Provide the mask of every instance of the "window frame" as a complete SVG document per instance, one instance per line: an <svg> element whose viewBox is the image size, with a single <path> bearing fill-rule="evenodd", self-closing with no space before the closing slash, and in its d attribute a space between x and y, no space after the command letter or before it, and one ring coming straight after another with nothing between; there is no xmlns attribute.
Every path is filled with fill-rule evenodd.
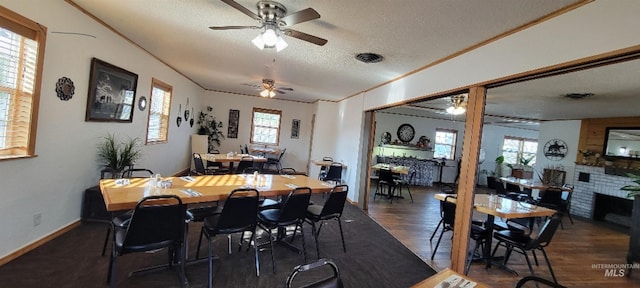
<svg viewBox="0 0 640 288"><path fill-rule="evenodd" d="M451 144L441 143L437 143L437 137L434 137L434 138L433 150L435 154L436 146L436 145L451 146L451 158L445 157L445 159L450 160L455 160L456 151L457 149L458 131L454 129L436 128L436 136L438 132L449 133L450 133L454 135L453 143ZM432 157L436 158L435 155Z"/></svg>
<svg viewBox="0 0 640 288"><path fill-rule="evenodd" d="M36 143L39 105L41 93L41 88L46 42L47 27L37 23L4 7L0 6L0 26L24 37L31 39L37 43L36 61L33 84L33 90L31 96L31 105L28 109L30 120L25 137L27 138L26 147L14 148L0 149L0 161L4 160L36 157L35 149ZM12 107L12 112L16 107Z"/></svg>
<svg viewBox="0 0 640 288"><path fill-rule="evenodd" d="M537 161L537 152L524 152L524 146L525 142L536 142L536 149L539 144L537 139L522 137L512 136L508 135L504 135L501 150L501 156L504 156L505 151L504 144L506 139L517 141L519 141L518 149L516 159L516 163L512 163L506 160L509 158L505 157L504 163L507 164L517 165L520 164L519 159L525 155L523 154L529 154L534 155L533 162L529 163L529 166L533 166Z"/></svg>
<svg viewBox="0 0 640 288"><path fill-rule="evenodd" d="M250 142L251 144L272 145L278 146L279 144L279 137L281 133L282 120L282 111L280 110L268 109L262 108L258 108L254 107L252 111ZM255 113L257 112L262 113L273 114L277 114L279 117L279 121L277 129L276 138L276 143L272 143L260 142L254 141L254 131L256 127L255 120ZM268 127L271 128L273 127Z"/></svg>
<svg viewBox="0 0 640 288"><path fill-rule="evenodd" d="M171 104L173 97L173 87L170 85L162 81L155 78L152 78L149 101L148 108L147 124L145 140L145 144L148 145L168 143L169 130L170 124L170 116ZM158 139L149 139L149 133L151 125L152 108L154 101L153 93L154 89L159 89L169 93L169 97L168 101L163 96L163 111L166 111L166 114L160 112L160 130L161 128L160 134L164 136ZM166 123L166 124L163 128L162 123L163 119Z"/></svg>

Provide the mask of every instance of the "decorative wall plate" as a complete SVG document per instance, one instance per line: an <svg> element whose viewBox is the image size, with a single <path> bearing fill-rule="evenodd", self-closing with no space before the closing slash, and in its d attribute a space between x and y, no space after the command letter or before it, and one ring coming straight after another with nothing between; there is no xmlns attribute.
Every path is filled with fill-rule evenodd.
<svg viewBox="0 0 640 288"><path fill-rule="evenodd" d="M69 78L65 77L60 77L62 78L59 78L56 84L56 88L55 90L57 94L57 97L64 101L68 101L74 95L75 89L73 81Z"/></svg>
<svg viewBox="0 0 640 288"><path fill-rule="evenodd" d="M138 100L138 107L140 111L144 111L146 107L147 103L147 100L145 96L141 96Z"/></svg>
<svg viewBox="0 0 640 288"><path fill-rule="evenodd" d="M545 144L543 149L545 157L550 160L557 161L563 159L566 155L568 148L566 142L560 139L551 139Z"/></svg>
<svg viewBox="0 0 640 288"><path fill-rule="evenodd" d="M388 132L384 132L381 137L381 144L390 144L391 142L392 135Z"/></svg>
<svg viewBox="0 0 640 288"><path fill-rule="evenodd" d="M399 140L406 143L407 142L411 142L413 139L415 135L415 130L413 126L405 123L405 124L400 125L397 131L397 135Z"/></svg>

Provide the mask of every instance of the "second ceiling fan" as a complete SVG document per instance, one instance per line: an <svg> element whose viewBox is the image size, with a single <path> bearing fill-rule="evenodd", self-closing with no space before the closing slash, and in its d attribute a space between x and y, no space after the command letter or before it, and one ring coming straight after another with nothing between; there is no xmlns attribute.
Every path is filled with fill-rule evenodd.
<svg viewBox="0 0 640 288"><path fill-rule="evenodd" d="M319 14L314 8L309 8L287 15L287 10L285 6L275 1L258 1L256 5L257 9L257 14L238 3L232 0L220 0L229 5L255 20L259 21L259 26L211 26L210 29L215 30L254 29L263 29L262 33L252 41L259 49L270 48L275 48L279 51L288 46L279 35L286 35L292 37L321 46L326 44L328 40L289 28L288 27L300 23L321 18Z"/></svg>

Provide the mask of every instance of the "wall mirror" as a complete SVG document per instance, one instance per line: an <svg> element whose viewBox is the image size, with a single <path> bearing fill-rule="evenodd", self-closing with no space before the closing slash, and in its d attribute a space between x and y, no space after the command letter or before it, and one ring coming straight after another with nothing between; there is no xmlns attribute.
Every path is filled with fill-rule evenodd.
<svg viewBox="0 0 640 288"><path fill-rule="evenodd" d="M609 157L616 157L636 159L640 159L640 127L607 127L604 145L605 155Z"/></svg>

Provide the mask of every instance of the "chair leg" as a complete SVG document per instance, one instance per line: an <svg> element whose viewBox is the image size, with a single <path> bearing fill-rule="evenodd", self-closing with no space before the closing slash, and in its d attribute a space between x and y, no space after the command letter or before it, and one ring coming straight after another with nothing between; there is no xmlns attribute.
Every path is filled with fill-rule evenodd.
<svg viewBox="0 0 640 288"><path fill-rule="evenodd" d="M302 251L304 258L304 263L307 263L306 250L306 243L304 235L303 227L303 223L300 223L299 225L300 227L302 242L303 251Z"/></svg>
<svg viewBox="0 0 640 288"><path fill-rule="evenodd" d="M464 275L467 275L470 269L470 266L475 254L476 253L479 246L479 241L476 241L475 245L470 257L468 257L465 269Z"/></svg>
<svg viewBox="0 0 640 288"><path fill-rule="evenodd" d="M558 284L558 282L554 273L552 267L545 250L541 247L540 246L540 250L541 250L546 261L553 279L556 284Z"/></svg>
<svg viewBox="0 0 640 288"><path fill-rule="evenodd" d="M343 246L343 250L345 254L347 252L346 249L345 241L343 232L343 228L342 227L340 218L339 217L337 218L336 219L339 225L340 231Z"/></svg>
<svg viewBox="0 0 640 288"><path fill-rule="evenodd" d="M111 230L112 230L111 225L110 223L107 228L107 232L105 238L101 255L104 256L105 256L106 249L108 242Z"/></svg>
<svg viewBox="0 0 640 288"><path fill-rule="evenodd" d="M570 213L568 212L567 211L567 215L569 219L571 224L574 224Z"/></svg>
<svg viewBox="0 0 640 288"><path fill-rule="evenodd" d="M206 235L208 248L208 287L211 288L214 286L212 284L213 280L213 276L212 251L211 242L212 240L208 234L208 233L204 235Z"/></svg>
<svg viewBox="0 0 640 288"><path fill-rule="evenodd" d="M412 193L411 193L409 185L407 183L406 187L411 199L411 203L415 202L413 200Z"/></svg>
<svg viewBox="0 0 640 288"><path fill-rule="evenodd" d="M445 231L444 226L441 232L435 247L432 253L431 260L433 260L435 256L436 252L441 241L443 235Z"/></svg>
<svg viewBox="0 0 640 288"><path fill-rule="evenodd" d="M260 266L259 261L258 246L255 233L255 227L253 232L252 230L251 239L252 243L253 242L255 258L255 262L256 272L257 277L261 276L260 275ZM249 248L251 245L248 246L248 247Z"/></svg>
<svg viewBox="0 0 640 288"><path fill-rule="evenodd" d="M315 241L317 255L317 259L320 259L319 247L318 234L319 234L316 229L314 221L311 221L312 229L312 233L314 237ZM322 222L320 222L320 226L322 226Z"/></svg>
<svg viewBox="0 0 640 288"><path fill-rule="evenodd" d="M535 262L536 266L539 266L539 264L536 253L535 254L535 250L532 250L533 257Z"/></svg>
<svg viewBox="0 0 640 288"><path fill-rule="evenodd" d="M107 283L109 284L111 288L115 288L116 278L115 272L116 268L116 259L117 255L115 255L115 252L112 252L111 254L108 272L108 276ZM112 251L116 250L112 249Z"/></svg>
<svg viewBox="0 0 640 288"><path fill-rule="evenodd" d="M197 246L196 254L195 258L198 259L199 257L199 253L201 246L202 239L204 235L204 225L201 229L201 230Z"/></svg>
<svg viewBox="0 0 640 288"><path fill-rule="evenodd" d="M273 254L274 248L273 241L271 235L271 229L267 229L270 246L270 249L272 264L273 273L275 276L276 272L276 266L274 258L274 252Z"/></svg>
<svg viewBox="0 0 640 288"><path fill-rule="evenodd" d="M535 273L531 264L530 260L526 251L522 251L524 255L528 266L532 276L535 276Z"/></svg>
<svg viewBox="0 0 640 288"><path fill-rule="evenodd" d="M430 242L432 242L433 239L440 226L441 226L443 222L442 218L437 225L437 226L433 232L430 238Z"/></svg>

